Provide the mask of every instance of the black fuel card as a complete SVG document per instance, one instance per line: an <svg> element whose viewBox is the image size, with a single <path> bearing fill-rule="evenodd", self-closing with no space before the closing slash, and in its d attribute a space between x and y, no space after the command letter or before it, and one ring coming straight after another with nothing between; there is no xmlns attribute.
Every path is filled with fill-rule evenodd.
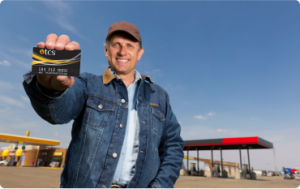
<svg viewBox="0 0 300 189"><path fill-rule="evenodd" d="M71 51L65 50L61 50L42 48L34 47L33 49L32 60L32 73L36 74L51 75L55 75L74 76L78 77L80 74L80 66L81 54L81 50L75 50Z"/></svg>

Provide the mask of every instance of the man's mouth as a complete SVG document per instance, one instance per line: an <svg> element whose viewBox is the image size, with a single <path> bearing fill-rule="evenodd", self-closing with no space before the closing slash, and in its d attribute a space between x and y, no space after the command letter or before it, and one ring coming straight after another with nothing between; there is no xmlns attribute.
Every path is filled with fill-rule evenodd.
<svg viewBox="0 0 300 189"><path fill-rule="evenodd" d="M117 61L119 61L123 63L125 63L130 60L126 59L117 59Z"/></svg>

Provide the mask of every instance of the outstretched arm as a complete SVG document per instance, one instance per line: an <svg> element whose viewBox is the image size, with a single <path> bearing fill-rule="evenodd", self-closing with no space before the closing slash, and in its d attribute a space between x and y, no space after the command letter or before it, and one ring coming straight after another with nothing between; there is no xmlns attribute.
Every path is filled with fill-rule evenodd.
<svg viewBox="0 0 300 189"><path fill-rule="evenodd" d="M69 76L41 75L36 75L29 73L24 76L24 80L23 85L25 90L31 101L33 107L40 117L53 124L59 124L66 123L72 120L77 118L81 111L85 103L86 99L86 86L84 78L82 74L81 77L77 78ZM70 43L70 38L66 35L62 35L58 38L56 34L49 34L46 39L46 42L39 42L36 47L43 48L61 50L68 50L70 51L80 49L80 44L74 41Z"/></svg>
<svg viewBox="0 0 300 189"><path fill-rule="evenodd" d="M74 84L71 88L65 89L67 90L54 93L50 92L38 83L35 75L29 73L29 74L25 75L25 81L23 82L23 86L29 98L34 109L39 116L50 123L55 124L62 124L67 123L73 119L76 119L82 110L85 104L87 97L86 82L83 74L79 77L74 79Z"/></svg>

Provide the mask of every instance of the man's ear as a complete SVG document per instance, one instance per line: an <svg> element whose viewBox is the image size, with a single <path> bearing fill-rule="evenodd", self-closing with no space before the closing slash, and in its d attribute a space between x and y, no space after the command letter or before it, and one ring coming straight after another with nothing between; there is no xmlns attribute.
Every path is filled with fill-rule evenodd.
<svg viewBox="0 0 300 189"><path fill-rule="evenodd" d="M108 57L108 50L105 44L104 48L105 56Z"/></svg>
<svg viewBox="0 0 300 189"><path fill-rule="evenodd" d="M136 60L140 60L140 59L142 56L144 52L144 49L143 48L139 50L138 55L138 59Z"/></svg>

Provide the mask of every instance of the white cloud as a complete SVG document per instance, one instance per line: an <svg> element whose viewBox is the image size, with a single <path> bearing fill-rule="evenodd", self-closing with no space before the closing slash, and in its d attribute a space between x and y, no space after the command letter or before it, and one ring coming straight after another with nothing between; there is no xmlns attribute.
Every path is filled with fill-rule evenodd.
<svg viewBox="0 0 300 189"><path fill-rule="evenodd" d="M15 64L16 63L28 69L32 68L31 67L31 63L29 62L30 63L25 63L16 58L15 59L15 54L14 56L10 56L8 53L0 52L2 57L3 56L4 56L8 59Z"/></svg>
<svg viewBox="0 0 300 189"><path fill-rule="evenodd" d="M23 103L17 100L4 96L0 96L0 102L7 104L16 106L20 107L24 107Z"/></svg>
<svg viewBox="0 0 300 189"><path fill-rule="evenodd" d="M227 130L221 129L217 129L217 132L227 132Z"/></svg>
<svg viewBox="0 0 300 189"><path fill-rule="evenodd" d="M208 116L211 116L215 115L215 112L211 111L213 112L209 112L207 115L207 116L197 115L199 116L194 116L195 118L203 120L206 120Z"/></svg>
<svg viewBox="0 0 300 189"><path fill-rule="evenodd" d="M22 99L27 102L30 102L29 98L25 96L21 96Z"/></svg>
<svg viewBox="0 0 300 189"><path fill-rule="evenodd" d="M19 38L20 39L25 42L27 43L31 43L30 42L26 37L22 36L18 36Z"/></svg>
<svg viewBox="0 0 300 189"><path fill-rule="evenodd" d="M9 66L12 64L8 61L6 60L2 60L4 61L0 61L0 65Z"/></svg>
<svg viewBox="0 0 300 189"><path fill-rule="evenodd" d="M210 112L206 115L208 116L212 116L215 115L215 112Z"/></svg>
<svg viewBox="0 0 300 189"><path fill-rule="evenodd" d="M6 60L0 61L0 65L10 66L13 65L19 65L28 69L32 68L31 67L31 62L25 63L22 61L20 60L30 60L30 59L32 55L32 49L30 48L24 48L8 47L7 45L1 44L0 45L0 57L1 57Z"/></svg>
<svg viewBox="0 0 300 189"><path fill-rule="evenodd" d="M59 0L57 1L49 1L43 2L50 8L48 9L57 10L62 14L70 16L72 14L73 10L68 4Z"/></svg>
<svg viewBox="0 0 300 189"><path fill-rule="evenodd" d="M26 57L31 58L32 54L32 49L28 48L24 49L26 48L23 49L19 48L8 49L6 46L6 48L9 52L15 54L13 55L17 54L22 55Z"/></svg>
<svg viewBox="0 0 300 189"><path fill-rule="evenodd" d="M182 128L181 135L184 140L189 140L196 139L194 140L203 139L215 138L230 137L239 137L243 136L239 131L235 130L216 129L211 126L199 125L195 125L191 126L182 126Z"/></svg>
<svg viewBox="0 0 300 189"><path fill-rule="evenodd" d="M57 24L62 28L71 32L77 35L83 39L85 40L89 40L86 37L78 32L78 29L74 26L68 21L68 18L72 16L74 11L73 12L73 8L68 4L59 0L57 1L48 1L44 2L52 12L52 10L57 10L55 11L59 13L55 15L57 15L54 19L52 15L46 16L47 18L48 19L56 24Z"/></svg>
<svg viewBox="0 0 300 189"><path fill-rule="evenodd" d="M74 33L77 33L76 28L72 25L68 23L64 17L62 17L57 20L59 25L64 29L68 30Z"/></svg>
<svg viewBox="0 0 300 189"><path fill-rule="evenodd" d="M4 108L6 109L0 109L0 115L3 116L4 114L13 115L13 110L12 112L11 108L7 107Z"/></svg>
<svg viewBox="0 0 300 189"><path fill-rule="evenodd" d="M0 88L5 89L5 90L14 88L14 86L8 82L0 81Z"/></svg>
<svg viewBox="0 0 300 189"><path fill-rule="evenodd" d="M193 116L198 119L205 120L208 118L201 115L198 116Z"/></svg>

